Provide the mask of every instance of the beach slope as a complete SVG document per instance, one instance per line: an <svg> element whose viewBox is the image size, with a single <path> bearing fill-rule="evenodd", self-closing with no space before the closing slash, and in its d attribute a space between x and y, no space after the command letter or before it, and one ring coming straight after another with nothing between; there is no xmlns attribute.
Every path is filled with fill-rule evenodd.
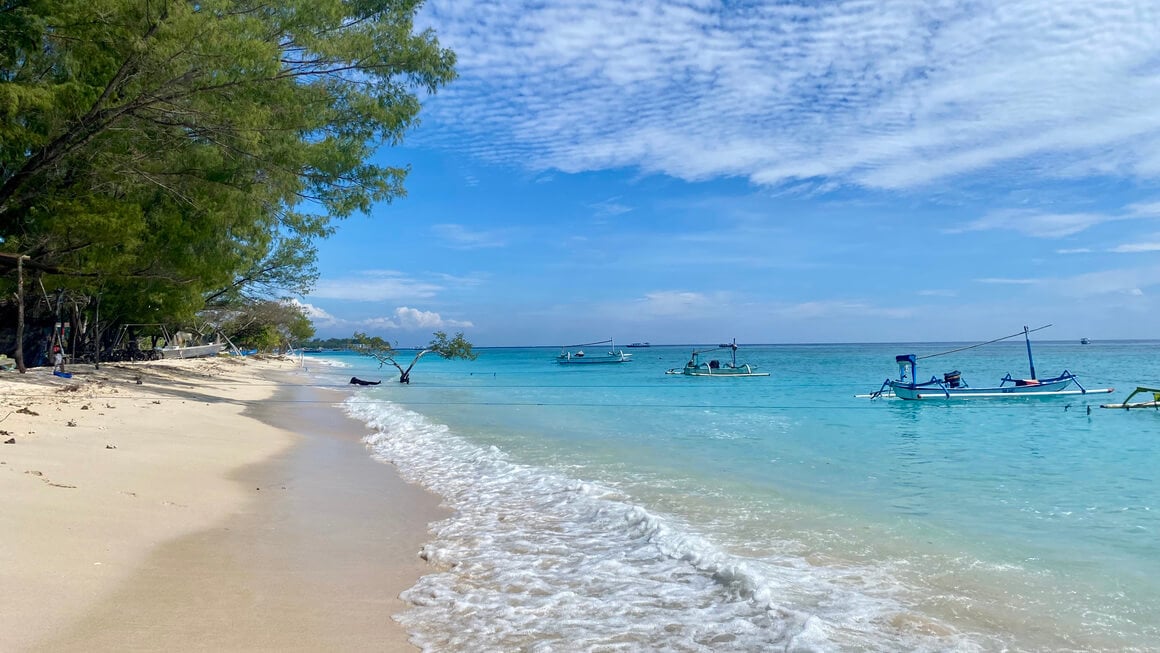
<svg viewBox="0 0 1160 653"><path fill-rule="evenodd" d="M371 460L360 440L366 427L344 416L335 405L345 395L312 387L290 359L215 359L73 367L73 379L57 378L44 369L0 375L0 443L0 480L0 592L11 599L0 613L0 650L349 650L409 650L405 633L389 616L405 607L396 596L425 570L416 552L426 536L426 524L440 516L435 497L400 480L391 467Z"/></svg>

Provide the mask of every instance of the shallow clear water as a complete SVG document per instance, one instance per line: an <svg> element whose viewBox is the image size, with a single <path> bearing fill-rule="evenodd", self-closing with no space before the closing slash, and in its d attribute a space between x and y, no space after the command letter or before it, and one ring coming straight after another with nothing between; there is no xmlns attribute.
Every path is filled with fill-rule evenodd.
<svg viewBox="0 0 1160 653"><path fill-rule="evenodd" d="M635 349L632 363L581 367L555 365L553 349L483 349L475 362L422 359L405 387L371 360L348 354L323 354L307 362L311 371L339 384L353 375L384 380L383 386L358 388L346 408L373 426L372 451L442 497L456 514L435 526L425 553L433 570L404 596L414 606L398 618L428 650L754 651L759 650L1160 651L1160 491L1160 411L1108 411L1097 406L1119 400L1138 384L1160 384L1160 342L1061 343L1039 342L1034 349L1038 377L1071 370L1088 389L1116 386L1117 392L1082 396L921 402L857 399L895 374L894 354L929 354L954 348L955 344L752 346L737 354L772 377L711 379L664 375L687 360L689 347ZM955 369L973 386L995 385L1004 374L1027 376L1026 351L1018 340L920 361L919 378Z"/></svg>

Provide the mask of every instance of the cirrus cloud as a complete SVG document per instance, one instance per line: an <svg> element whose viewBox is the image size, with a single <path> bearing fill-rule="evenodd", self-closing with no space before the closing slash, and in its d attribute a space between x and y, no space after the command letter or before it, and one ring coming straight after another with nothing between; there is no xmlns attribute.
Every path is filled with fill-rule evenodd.
<svg viewBox="0 0 1160 653"><path fill-rule="evenodd" d="M629 167L691 180L740 175L762 185L825 179L874 188L911 188L949 177L1016 166L1025 174L1046 178L1115 173L1154 178L1160 175L1160 72L1154 64L1160 57L1160 15L1149 0L1028 0L1022 1L900 0L883 4L851 0L812 4L669 0L554 2L499 0L483 6L451 0L430 0L423 16L458 56L459 81L425 103L426 119L437 128L417 134L418 140L470 152L484 160L539 171L579 172Z"/></svg>

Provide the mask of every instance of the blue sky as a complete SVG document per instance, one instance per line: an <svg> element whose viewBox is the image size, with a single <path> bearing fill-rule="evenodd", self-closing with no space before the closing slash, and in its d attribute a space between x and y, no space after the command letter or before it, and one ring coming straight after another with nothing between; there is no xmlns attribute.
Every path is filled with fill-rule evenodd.
<svg viewBox="0 0 1160 653"><path fill-rule="evenodd" d="M437 0L427 3L420 16L458 56L459 79L424 102L421 121L403 146L381 150L382 162L411 165L406 197L348 220L320 247L320 282L304 301L322 337L369 331L405 345L427 342L433 330L462 331L478 346L555 345L614 337L619 342L881 342L927 340L983 340L1052 322L1042 339L1158 338L1160 266L1160 5L1149 1L873 2L781 3L686 1L469 2Z"/></svg>

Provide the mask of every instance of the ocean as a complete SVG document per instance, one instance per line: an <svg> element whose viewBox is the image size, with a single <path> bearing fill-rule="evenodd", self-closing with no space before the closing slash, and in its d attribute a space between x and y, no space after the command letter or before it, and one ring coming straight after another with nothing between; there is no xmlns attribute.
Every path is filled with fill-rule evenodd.
<svg viewBox="0 0 1160 653"><path fill-rule="evenodd" d="M772 374L765 378L696 378L664 374L688 361L691 345L636 348L629 364L557 366L554 348L484 348L476 361L445 361L430 354L415 366L409 386L372 359L348 353L307 354L304 363L320 384L343 384L352 376L383 381L380 386L353 388L344 408L370 426L369 451L441 498L454 515L433 525L423 552L430 572L402 595L411 608L396 617L426 651L1160 651L1160 411L1101 409L1138 385L1160 385L1160 342L1037 342L1032 343L1039 378L1071 370L1088 390L1115 386L1113 394L911 402L858 398L897 374L895 354L927 355L960 347L964 343L742 345L737 358ZM1013 340L920 361L919 378L958 369L971 386L995 386L1003 375L1028 376L1023 340Z"/></svg>

